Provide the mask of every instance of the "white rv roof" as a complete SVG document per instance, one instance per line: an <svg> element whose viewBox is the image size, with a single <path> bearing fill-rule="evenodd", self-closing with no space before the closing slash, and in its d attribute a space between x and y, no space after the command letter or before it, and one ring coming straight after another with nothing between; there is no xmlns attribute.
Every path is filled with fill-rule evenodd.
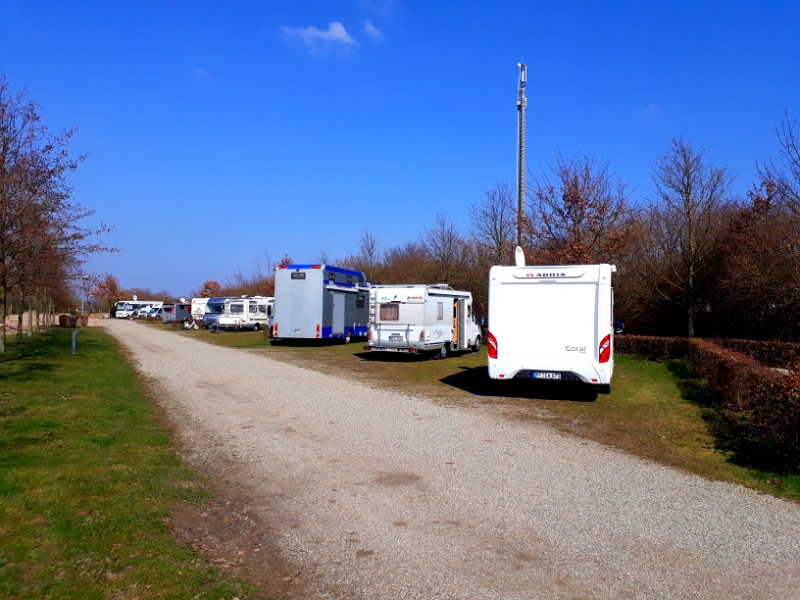
<svg viewBox="0 0 800 600"><path fill-rule="evenodd" d="M592 283L611 283L611 273L617 270L615 266L607 264L596 264L594 265L564 265L542 266L493 266L490 271L490 282L499 283Z"/></svg>

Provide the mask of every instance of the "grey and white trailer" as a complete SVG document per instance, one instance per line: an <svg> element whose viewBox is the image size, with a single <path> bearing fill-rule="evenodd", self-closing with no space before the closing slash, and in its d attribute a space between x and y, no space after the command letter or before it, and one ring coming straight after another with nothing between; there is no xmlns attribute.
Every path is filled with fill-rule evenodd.
<svg viewBox="0 0 800 600"><path fill-rule="evenodd" d="M369 344L363 348L370 351L419 353L435 353L441 358L445 358L448 353L466 350L479 351L481 343L481 330L474 313L471 292L455 290L446 284L419 285L384 285L374 286L370 289L369 322Z"/></svg>
<svg viewBox="0 0 800 600"><path fill-rule="evenodd" d="M162 314L161 318L163 323L174 322L181 322L188 319L191 320L191 303L180 302L178 303L170 303L162 305Z"/></svg>
<svg viewBox="0 0 800 600"><path fill-rule="evenodd" d="M275 269L275 290L272 335L276 340L305 339L342 339L347 343L353 338L366 337L368 328L368 301L369 285L363 273L330 265L318 264L280 264Z"/></svg>

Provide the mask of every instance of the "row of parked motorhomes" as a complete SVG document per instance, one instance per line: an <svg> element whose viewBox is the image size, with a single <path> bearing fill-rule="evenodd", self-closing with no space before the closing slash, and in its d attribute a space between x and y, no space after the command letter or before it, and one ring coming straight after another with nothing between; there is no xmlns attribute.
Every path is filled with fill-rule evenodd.
<svg viewBox="0 0 800 600"><path fill-rule="evenodd" d="M453 289L445 284L379 285L369 283L362 272L321 264L280 264L275 269L275 297L250 297L196 298L189 302L166 304L160 302L124 301L117 304L117 317L124 318L146 309L151 317L159 313L162 321L193 321L213 330L269 330L274 340L318 340L366 338L365 351L376 352L432 354L442 358L459 351L478 351L486 335L489 377L499 380L538 380L587 384L602 393L609 393L613 366L613 287L616 270L613 265L527 266L519 248L515 266L493 266L489 272L488 324L474 314L472 293Z"/></svg>

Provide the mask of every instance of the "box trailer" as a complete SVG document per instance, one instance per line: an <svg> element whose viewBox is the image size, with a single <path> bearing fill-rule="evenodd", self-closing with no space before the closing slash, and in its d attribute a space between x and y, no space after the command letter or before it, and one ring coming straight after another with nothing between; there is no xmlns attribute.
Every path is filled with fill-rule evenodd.
<svg viewBox="0 0 800 600"><path fill-rule="evenodd" d="M250 330L256 331L268 328L274 302L274 297L252 296L243 296L238 298L227 298L223 304L223 312L219 317L217 325L220 330L229 330L233 331Z"/></svg>
<svg viewBox="0 0 800 600"><path fill-rule="evenodd" d="M342 339L347 343L353 338L366 337L368 329L368 299L369 285L363 273L330 265L313 265L281 264L276 267L272 335L276 340L301 339Z"/></svg>
<svg viewBox="0 0 800 600"><path fill-rule="evenodd" d="M369 317L369 344L363 349L371 351L421 353L435 353L442 359L450 352L465 350L479 351L481 342L481 331L474 314L471 292L454 290L446 284L419 285L376 286L370 287Z"/></svg>
<svg viewBox="0 0 800 600"><path fill-rule="evenodd" d="M181 322L185 320L191 320L191 303L181 302L179 303L162 304L162 322L166 323L175 322Z"/></svg>
<svg viewBox="0 0 800 600"><path fill-rule="evenodd" d="M613 284L617 268L609 264L589 265L535 266L492 266L489 276L488 316L488 372L492 379L538 380L581 383L594 387L599 393L609 393L613 369Z"/></svg>

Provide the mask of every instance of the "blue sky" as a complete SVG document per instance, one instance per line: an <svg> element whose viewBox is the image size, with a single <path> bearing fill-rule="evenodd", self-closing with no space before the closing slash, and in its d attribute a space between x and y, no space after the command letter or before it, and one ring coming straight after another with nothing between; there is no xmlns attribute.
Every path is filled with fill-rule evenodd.
<svg viewBox="0 0 800 600"><path fill-rule="evenodd" d="M529 65L527 139L529 178L546 170L558 148L565 156L581 151L611 162L611 170L631 187L633 202L650 192L651 162L674 137L683 136L707 151L707 160L736 174L735 192L743 195L755 180L755 162L779 157L775 131L786 111L800 118L800 1L472 2L390 0L189 2L0 0L0 71L14 90L28 89L52 131L79 126L70 150L90 155L71 179L76 201L97 212L89 224L108 223L116 230L103 238L122 252L91 258L87 270L117 275L123 286L149 287L185 296L207 279L227 280L239 270L247 276L267 252L275 262L287 253L299 262L315 262L323 251L332 260L356 252L360 230L370 228L385 249L417 238L443 212L466 233L469 229L468 207L498 182L515 182L518 61Z"/></svg>

